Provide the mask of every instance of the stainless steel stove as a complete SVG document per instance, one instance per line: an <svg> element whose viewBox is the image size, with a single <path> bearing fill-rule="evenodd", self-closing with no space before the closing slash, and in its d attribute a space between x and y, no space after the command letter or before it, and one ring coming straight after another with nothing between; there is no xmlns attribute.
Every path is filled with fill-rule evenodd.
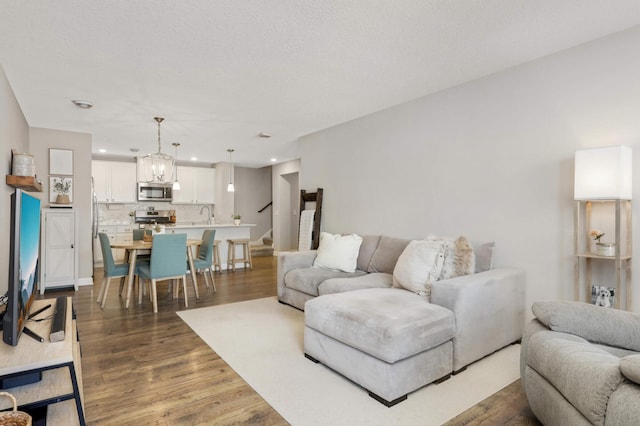
<svg viewBox="0 0 640 426"><path fill-rule="evenodd" d="M143 225L156 223L159 224L166 224L171 223L171 210L158 210L151 209L147 210L135 210L135 223Z"/></svg>

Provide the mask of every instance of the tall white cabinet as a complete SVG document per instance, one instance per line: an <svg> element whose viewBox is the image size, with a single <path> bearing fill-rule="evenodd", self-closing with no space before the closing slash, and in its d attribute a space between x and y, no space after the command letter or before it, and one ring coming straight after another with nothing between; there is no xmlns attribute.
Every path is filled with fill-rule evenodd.
<svg viewBox="0 0 640 426"><path fill-rule="evenodd" d="M45 289L73 286L76 291L78 287L78 241L77 216L76 211L69 209L43 209L41 215L41 252L40 275L40 293L44 295Z"/></svg>

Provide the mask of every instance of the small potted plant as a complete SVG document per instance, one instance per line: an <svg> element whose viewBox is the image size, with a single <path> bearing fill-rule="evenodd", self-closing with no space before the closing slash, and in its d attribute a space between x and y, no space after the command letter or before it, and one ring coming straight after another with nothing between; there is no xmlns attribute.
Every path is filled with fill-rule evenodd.
<svg viewBox="0 0 640 426"><path fill-rule="evenodd" d="M234 224L236 225L240 225L241 221L241 215L239 214L232 214L232 219L234 220Z"/></svg>
<svg viewBox="0 0 640 426"><path fill-rule="evenodd" d="M54 191L58 194L56 198L56 204L69 204L70 202L69 196L69 192L71 188L71 180L66 180L65 176L55 180L54 187Z"/></svg>
<svg viewBox="0 0 640 426"><path fill-rule="evenodd" d="M615 255L615 244L611 243L604 243L599 240L606 234L604 232L597 230L592 230L589 234L590 238L595 241L596 248L595 250L595 254L603 256L611 257Z"/></svg>

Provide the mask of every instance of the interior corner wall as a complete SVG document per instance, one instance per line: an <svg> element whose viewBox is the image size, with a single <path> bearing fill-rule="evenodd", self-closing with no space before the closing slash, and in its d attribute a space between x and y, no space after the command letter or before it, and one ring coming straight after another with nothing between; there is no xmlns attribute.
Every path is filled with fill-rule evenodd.
<svg viewBox="0 0 640 426"><path fill-rule="evenodd" d="M267 166L259 168L235 167L234 186L235 184L235 213L240 214L243 222L257 225L250 228L251 235L250 236L251 241L256 241L272 229L272 206L267 207L262 213L257 212L272 201L271 184L271 166Z"/></svg>
<svg viewBox="0 0 640 426"><path fill-rule="evenodd" d="M73 151L73 209L77 211L78 222L77 227L79 233L78 238L79 261L78 269L80 285L92 285L93 268L92 249L93 244L91 226L91 160L92 138L91 134L31 127L30 132L29 151L35 158L37 173L43 183L43 192L38 194L42 201L42 208L49 208L49 148L69 149Z"/></svg>
<svg viewBox="0 0 640 426"><path fill-rule="evenodd" d="M1 175L11 174L11 152L13 148L18 152L24 153L29 151L29 127L27 122L1 65L0 66L0 144L3 160L0 166ZM7 185L3 185L2 195L0 197L0 233L5 234L4 243L0 244L0 296L8 290L9 268L9 254L10 248L9 243L10 219L11 203L10 198L15 189Z"/></svg>
<svg viewBox="0 0 640 426"><path fill-rule="evenodd" d="M638 81L640 69L640 26L490 76L303 137L300 142L302 164L301 187L323 187L323 230L336 233L382 234L419 239L431 233L450 236L465 235L475 242L496 241L495 266L522 268L526 273L528 314L532 302L541 299L573 299L573 190L574 154L577 149L622 144L634 147L634 164L640 164L640 85ZM633 311L640 312L640 287L637 277L633 283ZM634 175L634 199L640 198L640 172ZM640 276L640 263L636 257L633 261L634 277ZM640 248L640 233L634 233L634 245ZM635 205L634 226L636 231L638 209Z"/></svg>
<svg viewBox="0 0 640 426"><path fill-rule="evenodd" d="M272 170L273 228L274 251L286 251L298 248L291 246L291 230L294 219L293 209L297 210L299 207L299 201L293 206L292 193L297 193L297 200L299 200L299 188L298 182L301 168L301 161L297 159L272 166ZM291 180L294 176L296 181L292 189Z"/></svg>

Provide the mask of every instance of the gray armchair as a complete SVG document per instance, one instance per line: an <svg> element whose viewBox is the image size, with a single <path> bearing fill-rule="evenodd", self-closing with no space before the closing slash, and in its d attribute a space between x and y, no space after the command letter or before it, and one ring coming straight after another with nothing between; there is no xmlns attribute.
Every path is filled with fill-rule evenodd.
<svg viewBox="0 0 640 426"><path fill-rule="evenodd" d="M521 347L521 375L524 388L531 409L544 425L640 425L640 315L578 302L556 301L534 302L532 310L536 317L526 326Z"/></svg>

